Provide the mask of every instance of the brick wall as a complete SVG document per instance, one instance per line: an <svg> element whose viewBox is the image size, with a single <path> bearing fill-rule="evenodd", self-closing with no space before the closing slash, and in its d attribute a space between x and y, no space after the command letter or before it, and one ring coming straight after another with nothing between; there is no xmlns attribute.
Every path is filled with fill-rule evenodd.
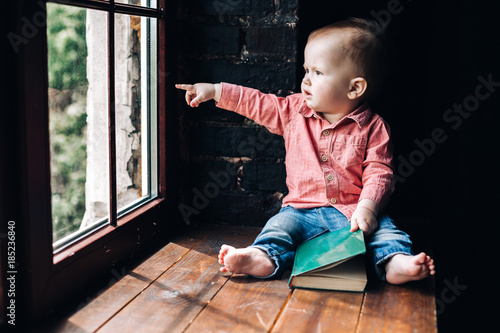
<svg viewBox="0 0 500 333"><path fill-rule="evenodd" d="M285 181L284 146L282 138L271 134L264 128L239 115L216 108L213 102L206 102L196 109L187 108L180 93L181 107L180 116L181 158L181 196L179 210L185 221L191 223L223 223L261 226L281 207L281 199L287 192ZM294 91L296 87L297 25L297 14L298 0L264 0L260 1L242 0L192 0L179 2L179 81L188 83L203 82L227 82L239 84L284 96Z"/></svg>

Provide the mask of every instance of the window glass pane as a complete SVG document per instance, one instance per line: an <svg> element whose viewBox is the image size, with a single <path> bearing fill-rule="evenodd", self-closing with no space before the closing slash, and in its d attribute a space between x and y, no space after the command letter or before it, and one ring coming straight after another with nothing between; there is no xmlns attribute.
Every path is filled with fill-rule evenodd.
<svg viewBox="0 0 500 333"><path fill-rule="evenodd" d="M157 8L157 1L155 0L115 0L115 3L120 3L125 4L134 5L152 8Z"/></svg>
<svg viewBox="0 0 500 333"><path fill-rule="evenodd" d="M116 127L116 164L118 211L122 212L147 198L155 195L156 191L151 186L151 175L156 173L155 163L151 159L156 158L156 154L150 154L152 144L157 140L152 136L156 131L156 123L154 119L156 112L156 28L152 26L157 20L143 17L115 14L115 75Z"/></svg>
<svg viewBox="0 0 500 333"><path fill-rule="evenodd" d="M108 16L107 12L80 8L52 3L47 3L48 66L49 74L49 107L51 163L52 212L54 248L59 249L109 221L110 176L108 112ZM114 61L116 158L116 182L118 217L157 196L157 46L157 20L153 18L116 14L114 35L115 45Z"/></svg>
<svg viewBox="0 0 500 333"><path fill-rule="evenodd" d="M107 16L105 12L85 9L52 3L47 3L47 37L48 41L49 111L51 159L51 180L52 202L53 242L61 241L66 236L93 226L99 222L105 221L109 210L109 194L107 120L107 53L105 45L107 44Z"/></svg>

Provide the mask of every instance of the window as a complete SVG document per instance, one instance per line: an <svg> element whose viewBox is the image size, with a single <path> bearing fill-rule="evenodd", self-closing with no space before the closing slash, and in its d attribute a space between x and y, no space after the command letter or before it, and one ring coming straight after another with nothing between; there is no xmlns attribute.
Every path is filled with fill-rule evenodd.
<svg viewBox="0 0 500 333"><path fill-rule="evenodd" d="M155 198L157 194L157 81L157 12L153 12L148 16L112 13L101 10L73 6L67 4L47 3L48 76L49 86L49 113L53 236L55 251L59 251L76 240L107 224L116 225L118 217ZM149 7L156 8L155 0L145 2ZM114 44L114 48L105 47L111 40ZM135 13L132 7L124 12ZM139 1L129 1L133 6ZM108 15L114 15L110 21Z"/></svg>
<svg viewBox="0 0 500 333"><path fill-rule="evenodd" d="M17 95L11 99L17 104L17 112L8 113L12 124L2 134L2 151L15 152L10 158L16 167L0 168L0 179L9 181L13 214L2 213L15 223L18 278L16 293L18 318L40 318L105 273L110 273L115 266L156 242L165 242L175 230L179 220L173 215L176 211L177 181L173 176L177 159L176 146L175 67L176 55L174 45L175 3L164 0L111 0L39 1L10 2L13 17L9 39L12 45L6 54L13 60L15 77L9 90ZM3 287L0 305L10 301ZM0 259L1 272L5 272L5 261ZM6 245L0 242L1 252ZM2 188L2 196L9 191ZM2 276L2 285L7 280Z"/></svg>

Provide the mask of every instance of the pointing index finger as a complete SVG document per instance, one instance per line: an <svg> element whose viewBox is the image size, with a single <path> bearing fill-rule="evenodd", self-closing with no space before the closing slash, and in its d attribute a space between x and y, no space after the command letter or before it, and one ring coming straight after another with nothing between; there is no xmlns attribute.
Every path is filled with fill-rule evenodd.
<svg viewBox="0 0 500 333"><path fill-rule="evenodd" d="M190 84L177 84L174 86L178 89L184 90L188 91L193 89L194 86Z"/></svg>

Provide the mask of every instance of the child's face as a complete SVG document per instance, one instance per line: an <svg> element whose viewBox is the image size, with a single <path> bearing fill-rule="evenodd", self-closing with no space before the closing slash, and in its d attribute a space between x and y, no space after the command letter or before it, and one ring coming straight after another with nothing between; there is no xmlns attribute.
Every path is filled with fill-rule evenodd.
<svg viewBox="0 0 500 333"><path fill-rule="evenodd" d="M342 36L330 38L317 38L308 42L305 49L305 57L304 64L305 74L301 86L302 93L307 103L308 107L318 112L329 114L345 114L352 111L352 101L347 97L350 87L350 82L353 77L351 67L342 57L338 44Z"/></svg>

